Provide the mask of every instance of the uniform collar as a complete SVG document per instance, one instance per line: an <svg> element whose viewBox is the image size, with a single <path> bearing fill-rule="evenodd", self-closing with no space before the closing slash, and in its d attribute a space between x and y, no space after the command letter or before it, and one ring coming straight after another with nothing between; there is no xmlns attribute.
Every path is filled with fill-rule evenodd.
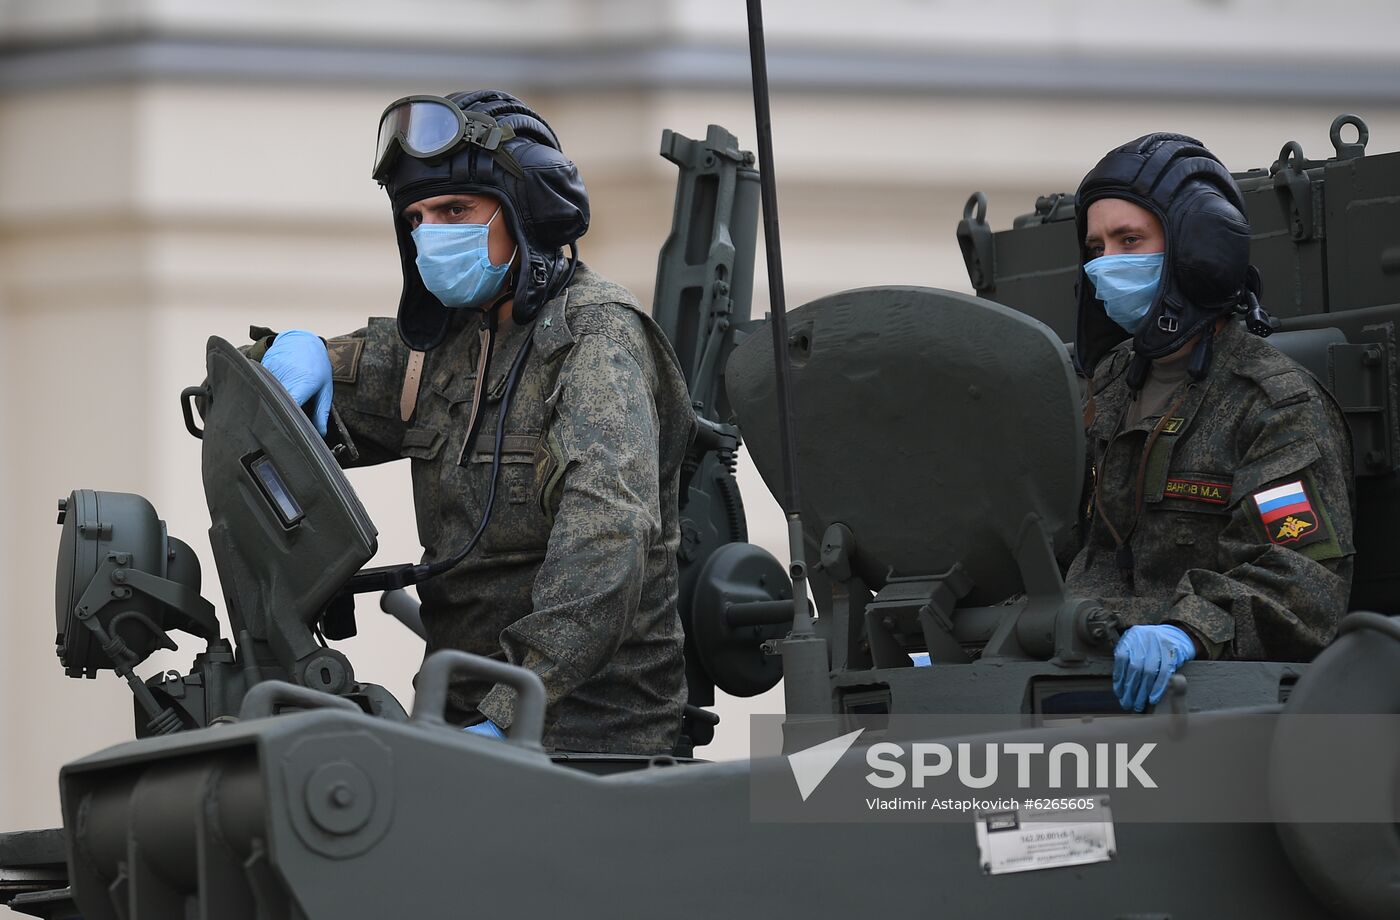
<svg viewBox="0 0 1400 920"><path fill-rule="evenodd" d="M1216 331L1213 344L1214 354L1208 371L1203 380L1185 383L1189 391L1174 415L1182 421L1164 434L1174 434L1185 431L1190 425L1208 393L1218 381L1232 372L1236 363L1236 358L1242 338L1248 334L1239 323L1231 321ZM1131 396L1125 384L1118 388L1112 408L1117 419L1127 411ZM1131 430L1150 431L1154 424L1156 416L1143 420Z"/></svg>
<svg viewBox="0 0 1400 920"><path fill-rule="evenodd" d="M572 346L576 340L566 321L566 313L571 291L588 273L586 266L580 265L571 284L546 302L535 319L533 332L534 348L542 361L547 362L560 352Z"/></svg>

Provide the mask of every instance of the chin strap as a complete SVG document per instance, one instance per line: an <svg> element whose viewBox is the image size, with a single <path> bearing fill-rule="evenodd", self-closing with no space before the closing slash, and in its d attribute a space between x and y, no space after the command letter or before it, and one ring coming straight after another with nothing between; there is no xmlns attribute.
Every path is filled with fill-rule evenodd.
<svg viewBox="0 0 1400 920"><path fill-rule="evenodd" d="M579 264L579 255L576 240L568 244L570 250L567 271L563 279L562 283L557 286L556 293L565 289L571 284Z"/></svg>
<svg viewBox="0 0 1400 920"><path fill-rule="evenodd" d="M1199 381L1205 377L1211 364L1213 353L1213 339L1215 332L1215 323L1213 322L1205 328L1191 353L1187 369L1192 380Z"/></svg>
<svg viewBox="0 0 1400 920"><path fill-rule="evenodd" d="M1146 381L1151 365L1151 359L1134 351L1126 376L1126 384L1133 393L1139 393Z"/></svg>
<svg viewBox="0 0 1400 920"><path fill-rule="evenodd" d="M503 286L504 290L485 308L475 308L490 316L490 322L494 328L497 312L503 305L514 297L514 287L508 276L507 283Z"/></svg>
<svg viewBox="0 0 1400 920"><path fill-rule="evenodd" d="M1212 322L1203 330L1192 349L1187 366L1188 373L1192 380L1197 382L1203 379L1209 371L1213 356L1213 341L1216 324ZM1140 392L1147 379L1153 360L1134 351L1126 376L1126 382L1129 389L1135 393Z"/></svg>

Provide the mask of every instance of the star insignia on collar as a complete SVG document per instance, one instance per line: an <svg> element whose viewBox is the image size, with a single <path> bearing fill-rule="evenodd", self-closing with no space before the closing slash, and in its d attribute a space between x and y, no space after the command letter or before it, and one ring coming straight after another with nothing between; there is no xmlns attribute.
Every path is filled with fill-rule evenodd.
<svg viewBox="0 0 1400 920"><path fill-rule="evenodd" d="M546 329L550 328L552 324L552 317L544 317L541 322L541 328Z"/></svg>

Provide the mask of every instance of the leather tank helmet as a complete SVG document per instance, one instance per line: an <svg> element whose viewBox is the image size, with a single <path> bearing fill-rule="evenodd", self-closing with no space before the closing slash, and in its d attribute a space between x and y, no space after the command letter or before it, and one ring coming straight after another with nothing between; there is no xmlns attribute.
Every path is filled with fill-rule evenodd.
<svg viewBox="0 0 1400 920"><path fill-rule="evenodd" d="M1192 137L1155 132L1111 150L1085 177L1076 194L1076 228L1081 249L1075 361L1089 375L1106 353L1130 334L1109 318L1082 266L1091 257L1084 245L1089 205L1102 198L1121 198L1151 211L1161 223L1166 241L1162 275L1154 301L1133 337L1134 358L1127 373L1130 388L1141 389L1152 359L1171 355L1200 334L1187 366L1193 378L1200 379L1209 369L1215 320L1245 303L1258 304L1246 279L1258 279L1249 266L1250 228L1238 185L1217 158Z"/></svg>
<svg viewBox="0 0 1400 920"><path fill-rule="evenodd" d="M511 318L520 325L532 321L543 305L567 285L577 264L576 240L587 231L590 213L587 193L574 163L563 154L557 137L542 117L516 97L495 89L445 96L465 113L476 113L503 129L496 150L464 142L438 156L426 158L398 152L376 176L390 197L404 280L397 320L401 337L414 350L429 350L444 341L453 314L424 285L416 264L417 250L402 209L418 200L448 194L487 194L496 198L519 251L519 259L506 283L514 299Z"/></svg>

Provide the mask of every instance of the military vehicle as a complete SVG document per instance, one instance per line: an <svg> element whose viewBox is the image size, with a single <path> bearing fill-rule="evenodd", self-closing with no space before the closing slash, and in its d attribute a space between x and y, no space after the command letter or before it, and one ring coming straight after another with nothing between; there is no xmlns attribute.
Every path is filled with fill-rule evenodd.
<svg viewBox="0 0 1400 920"><path fill-rule="evenodd" d="M1400 842L1393 748L1377 747L1376 822L1295 821L1296 774L1275 769L1299 753L1284 733L1240 753L1231 768L1265 790L1272 820L1228 823L1107 821L1108 841L1091 860L1051 860L1038 871L1001 872L988 854L996 815L937 822L762 820L766 794L779 789L799 808L798 763L772 750L747 762L701 763L691 757L714 733L713 688L750 696L784 681L783 751L792 754L906 715L1013 714L1027 742L1109 738L1155 717L1122 717L1109 687L1117 625L1093 599L1067 596L1052 544L1077 515L1083 460L1079 386L1067 348L1078 254L1067 196L1048 196L1010 230L991 232L975 195L957 231L978 297L920 287L870 288L827 295L786 315L779 285L768 323L748 318L760 193L773 259L778 237L760 41L753 5L761 167L719 126L700 142L666 131L661 153L680 167L673 232L662 248L654 310L682 359L701 425L683 489L682 601L691 699L674 756L626 757L543 751L544 691L530 672L464 653L440 652L424 662L409 711L328 644L353 632L353 595L413 581L413 565L365 570L377 533L327 444L267 372L220 338L208 342L206 382L181 394L184 425L203 442L203 476L229 635L200 593L200 563L141 496L77 489L62 502L56 597L59 660L71 677L116 670L134 691L137 739L66 765L60 778L63 828L0 835L0 905L50 918L341 918L482 913L498 916L830 917L913 910L961 915L1354 917L1400 916ZM1400 584L1385 530L1397 501L1397 322L1400 318L1400 153L1365 155L1365 125L1350 115L1332 127L1336 156L1310 161L1291 143L1270 170L1242 173L1277 343L1326 383L1345 408L1355 444L1358 496L1356 607L1334 644L1312 663L1201 661L1185 664L1160 707L1177 737L1228 735L1262 713L1395 713L1400 707L1400 619ZM519 710L504 742L461 733L442 718L449 679L470 672L517 687ZM732 467L741 437L789 516L795 551L787 564L749 543ZM134 669L177 629L204 642L188 673L140 679ZM390 591L382 604L412 625L411 603ZM873 475L865 445L889 452ZM1346 122L1361 132L1354 143L1339 140Z"/></svg>

